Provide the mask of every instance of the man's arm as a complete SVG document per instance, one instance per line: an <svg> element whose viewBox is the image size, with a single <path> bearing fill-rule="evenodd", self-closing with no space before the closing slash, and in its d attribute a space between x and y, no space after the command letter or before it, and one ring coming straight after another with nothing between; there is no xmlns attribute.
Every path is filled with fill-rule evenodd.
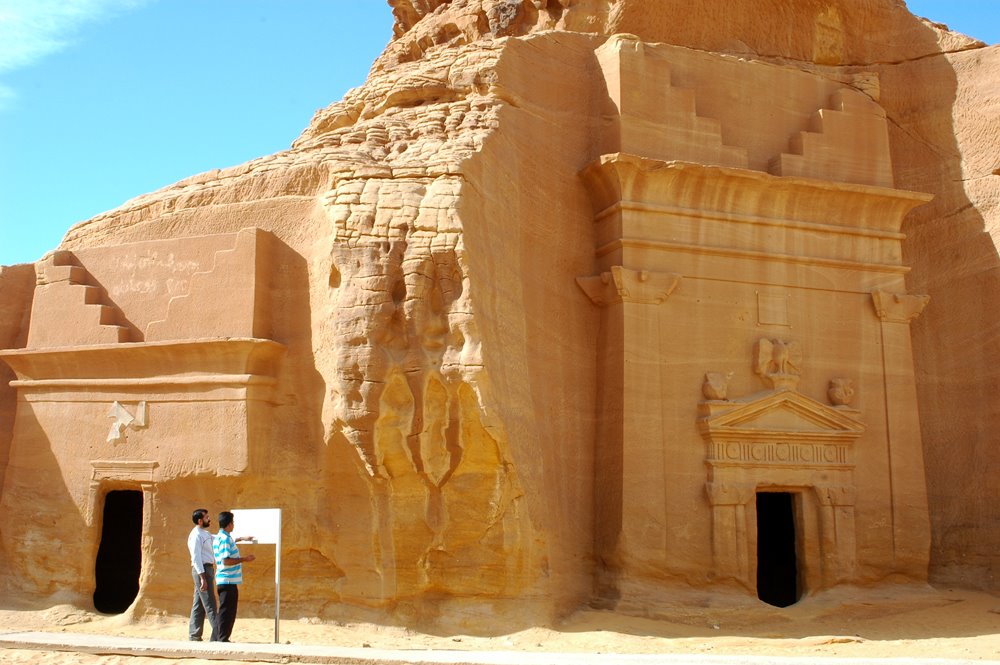
<svg viewBox="0 0 1000 665"><path fill-rule="evenodd" d="M228 557L223 559L223 564L226 566L231 566L236 565L243 562L251 562L255 560L255 555L251 554L246 556L242 556Z"/></svg>
<svg viewBox="0 0 1000 665"><path fill-rule="evenodd" d="M198 551L198 558L201 559L201 584L199 588L203 591L208 591L208 577L209 573L205 569L205 564L213 566L215 565L215 556L205 561L205 549L200 542L199 544ZM202 538L209 540L209 549L211 549L212 534L206 531Z"/></svg>

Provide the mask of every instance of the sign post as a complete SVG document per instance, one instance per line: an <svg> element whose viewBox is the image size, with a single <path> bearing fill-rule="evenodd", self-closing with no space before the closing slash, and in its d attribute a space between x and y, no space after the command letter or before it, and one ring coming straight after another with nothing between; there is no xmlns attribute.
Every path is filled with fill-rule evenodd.
<svg viewBox="0 0 1000 665"><path fill-rule="evenodd" d="M236 538L251 538L254 544L274 544L276 548L275 553L275 607L274 640L275 645L279 642L280 599L281 548L282 510L275 509L233 509L235 526L232 536Z"/></svg>

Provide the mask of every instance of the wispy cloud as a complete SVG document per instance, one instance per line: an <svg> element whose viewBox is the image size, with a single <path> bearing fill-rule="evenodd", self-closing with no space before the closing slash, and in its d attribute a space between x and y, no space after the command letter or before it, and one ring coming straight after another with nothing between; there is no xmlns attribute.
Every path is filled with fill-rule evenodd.
<svg viewBox="0 0 1000 665"><path fill-rule="evenodd" d="M0 0L0 75L31 65L41 59L66 47L86 24L106 19L116 14L145 4L150 0ZM16 91L0 83L0 110L8 105L16 96Z"/></svg>

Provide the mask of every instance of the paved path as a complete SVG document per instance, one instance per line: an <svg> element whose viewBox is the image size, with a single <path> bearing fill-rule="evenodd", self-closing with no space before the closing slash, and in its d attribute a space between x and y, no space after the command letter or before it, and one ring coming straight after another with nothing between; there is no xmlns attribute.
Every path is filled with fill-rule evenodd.
<svg viewBox="0 0 1000 665"><path fill-rule="evenodd" d="M104 655L125 655L184 659L229 660L249 662L296 663L316 663L338 665L982 665L999 661L947 659L726 656L699 654L597 654L500 651L392 650L306 645L241 643L228 644L135 638L76 633L21 632L0 634L0 648L74 652Z"/></svg>

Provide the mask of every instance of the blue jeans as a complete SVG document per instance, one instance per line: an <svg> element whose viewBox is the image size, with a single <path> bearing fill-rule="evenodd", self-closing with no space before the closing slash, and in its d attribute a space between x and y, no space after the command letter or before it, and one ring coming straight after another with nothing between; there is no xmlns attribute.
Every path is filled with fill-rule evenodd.
<svg viewBox="0 0 1000 665"><path fill-rule="evenodd" d="M203 634L204 622L207 615L211 630L211 641L218 641L218 616L214 580L214 566L206 565L205 570L207 581L207 587L205 591L200 590L201 577L192 566L191 570L194 586L194 591L189 626L189 639L194 640L200 640Z"/></svg>

